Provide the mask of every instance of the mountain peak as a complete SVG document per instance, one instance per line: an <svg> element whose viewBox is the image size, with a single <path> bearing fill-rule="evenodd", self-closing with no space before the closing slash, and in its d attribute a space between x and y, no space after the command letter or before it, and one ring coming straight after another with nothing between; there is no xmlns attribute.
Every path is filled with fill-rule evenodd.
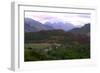
<svg viewBox="0 0 100 73"><path fill-rule="evenodd" d="M69 23L66 22L66 23L59 21L57 22L53 22L55 23L50 22L46 22L45 25L48 25L54 28L55 29L67 31L73 29L74 28L73 24Z"/></svg>

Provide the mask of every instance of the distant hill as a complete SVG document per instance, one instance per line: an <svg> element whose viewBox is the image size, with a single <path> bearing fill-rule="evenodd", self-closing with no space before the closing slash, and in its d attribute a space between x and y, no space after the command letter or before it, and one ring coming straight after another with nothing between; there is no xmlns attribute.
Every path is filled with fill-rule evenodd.
<svg viewBox="0 0 100 73"><path fill-rule="evenodd" d="M82 27L80 28L75 28L69 31L69 32L73 33L77 34L75 33L81 34L85 34L89 35L90 31L90 23L86 24Z"/></svg>
<svg viewBox="0 0 100 73"><path fill-rule="evenodd" d="M45 25L51 26L53 29L60 30L68 31L76 27L72 26L74 25L70 23L56 22L56 23L46 22Z"/></svg>
<svg viewBox="0 0 100 73"><path fill-rule="evenodd" d="M24 21L24 26L25 32L34 32L42 30L46 30L45 29L44 25L43 27L41 23L30 18L25 18Z"/></svg>

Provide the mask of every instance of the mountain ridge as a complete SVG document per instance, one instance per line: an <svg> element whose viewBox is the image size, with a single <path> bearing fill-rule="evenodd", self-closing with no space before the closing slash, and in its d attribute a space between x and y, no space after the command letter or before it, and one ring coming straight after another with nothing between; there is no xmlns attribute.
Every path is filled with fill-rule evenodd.
<svg viewBox="0 0 100 73"><path fill-rule="evenodd" d="M84 27L79 28L75 28L69 31L69 32L73 33L77 34L75 33L80 34L85 34L89 35L90 31L90 23L88 23L83 26Z"/></svg>
<svg viewBox="0 0 100 73"><path fill-rule="evenodd" d="M62 30L66 32L76 33L80 33L78 34L83 33L81 34L85 33L89 33L90 31L90 23L88 23L81 27L80 28L76 27L72 24L67 22L68 23L64 23L60 21L59 23L59 21L55 23L53 23L47 22L43 24L44 23L40 23L40 22L30 18L24 18L24 31L27 32L36 32L44 30L46 31L49 30Z"/></svg>

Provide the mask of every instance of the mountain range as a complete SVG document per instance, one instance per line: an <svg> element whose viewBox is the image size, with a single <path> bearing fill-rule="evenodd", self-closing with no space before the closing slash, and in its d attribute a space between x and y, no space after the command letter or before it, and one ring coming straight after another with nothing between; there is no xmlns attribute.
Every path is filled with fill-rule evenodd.
<svg viewBox="0 0 100 73"><path fill-rule="evenodd" d="M72 24L67 22L67 23L60 22L60 21L52 23L51 22L47 22L43 24L44 23L40 23L40 22L30 18L24 18L24 31L27 32L37 32L43 30L62 30L66 32L77 33L89 33L90 31L90 23L85 24L84 26L79 28L80 27L76 27Z"/></svg>
<svg viewBox="0 0 100 73"><path fill-rule="evenodd" d="M56 22L54 23L48 22L47 22L43 25L47 25L50 26L54 29L57 30L61 30L68 31L76 27L72 26L74 25L70 23Z"/></svg>
<svg viewBox="0 0 100 73"><path fill-rule="evenodd" d="M43 24L38 21L35 20L30 18L25 18L24 21L24 26L25 32L35 32L43 30L61 30L68 31L76 27L72 26L74 25L70 23L56 22L56 23L47 22Z"/></svg>

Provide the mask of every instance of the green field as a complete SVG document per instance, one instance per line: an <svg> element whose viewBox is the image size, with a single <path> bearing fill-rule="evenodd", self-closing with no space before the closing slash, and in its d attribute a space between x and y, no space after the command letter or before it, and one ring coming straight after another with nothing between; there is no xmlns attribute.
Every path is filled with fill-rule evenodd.
<svg viewBox="0 0 100 73"><path fill-rule="evenodd" d="M69 59L85 59L83 58L87 59L85 58L90 58L90 49L88 48L90 48L89 44L81 44L77 43L67 44L63 44L51 43L53 44L45 43L26 43L25 45L25 49L24 53L25 51L24 60L27 61L34 61L49 60L54 60Z"/></svg>

